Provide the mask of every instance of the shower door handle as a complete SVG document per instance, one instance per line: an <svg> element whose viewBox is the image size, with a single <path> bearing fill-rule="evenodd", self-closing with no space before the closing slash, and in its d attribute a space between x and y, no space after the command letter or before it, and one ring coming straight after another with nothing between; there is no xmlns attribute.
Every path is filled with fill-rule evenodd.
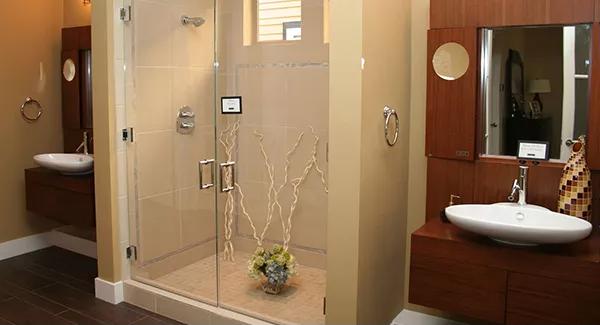
<svg viewBox="0 0 600 325"><path fill-rule="evenodd" d="M215 174L214 165L215 161L214 159L210 159L208 160L204 160L199 162L199 178L200 188L201 190L208 189L214 187L214 182ZM206 166L210 166L211 177L210 182L205 184L203 179L204 171L204 170Z"/></svg>
<svg viewBox="0 0 600 325"><path fill-rule="evenodd" d="M236 163L232 161L228 161L228 162L220 164L221 193L232 192L235 188L236 181L235 172L235 167ZM230 171L229 178L226 177L226 171L228 170Z"/></svg>

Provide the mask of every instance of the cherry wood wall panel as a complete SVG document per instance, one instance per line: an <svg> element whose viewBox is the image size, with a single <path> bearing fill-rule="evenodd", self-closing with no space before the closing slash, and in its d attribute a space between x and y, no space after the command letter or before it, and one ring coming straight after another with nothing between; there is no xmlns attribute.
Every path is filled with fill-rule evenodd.
<svg viewBox="0 0 600 325"><path fill-rule="evenodd" d="M504 0L466 0L465 13L465 26L471 26L475 27L484 26L500 26L504 24L505 19L504 4Z"/></svg>
<svg viewBox="0 0 600 325"><path fill-rule="evenodd" d="M452 160L429 158L428 163L427 200L427 206L426 211L428 220L432 218L437 218L445 207L447 207L450 200L450 195L457 195L462 197L454 203L468 204L467 203L474 203L473 196L475 169L475 165L471 162Z"/></svg>
<svg viewBox="0 0 600 325"><path fill-rule="evenodd" d="M62 62L69 58L75 63L76 71L74 79L69 82L61 74L62 86L62 111L64 152L74 152L82 141L84 131L88 132L90 136L87 140L91 139L91 129L93 128L92 115L92 83L91 70L87 68L91 65L91 26L81 26L83 27L64 28L62 31ZM93 142L89 141L89 152L93 153Z"/></svg>
<svg viewBox="0 0 600 325"><path fill-rule="evenodd" d="M430 25L432 29L441 28L460 28L466 26L465 19L466 19L465 10L466 12L465 4L466 6L465 0L430 0Z"/></svg>
<svg viewBox="0 0 600 325"><path fill-rule="evenodd" d="M64 140L63 138L64 146L64 153L75 153L75 151L79 146L82 142L83 136L83 132L88 132L88 150L90 154L93 154L94 152L93 129L68 129L63 129Z"/></svg>
<svg viewBox="0 0 600 325"><path fill-rule="evenodd" d="M431 18L430 23L432 29L471 27L487 27L521 25L569 24L584 23L590 23L599 18L600 14L593 14L600 10L597 6L598 0L431 0L430 11Z"/></svg>
<svg viewBox="0 0 600 325"><path fill-rule="evenodd" d="M474 160L476 126L477 88L477 30L473 28L461 29L430 30L428 34L428 56L427 113L426 152L429 157L469 160ZM463 76L456 80L444 80L436 74L431 63L435 52L439 46L449 42L455 42L463 45L470 57L469 68Z"/></svg>
<svg viewBox="0 0 600 325"><path fill-rule="evenodd" d="M65 51L70 50L91 49L91 26L83 26L79 27L64 28L62 31L62 50Z"/></svg>
<svg viewBox="0 0 600 325"><path fill-rule="evenodd" d="M487 203L507 202L513 182L518 177L518 162L513 160L493 159L484 159L471 162L443 159L429 158L428 163L427 206L427 220L439 217L442 210L447 207L450 200L450 195L458 195L462 198L454 202L463 204L474 203L488 204ZM559 164L545 163L538 166L530 165L529 176L529 185L527 197L528 203L539 205L555 211L557 207L560 179L563 167ZM600 207L600 172L595 178L598 190L594 198ZM600 218L600 209L595 216L595 220Z"/></svg>
<svg viewBox="0 0 600 325"><path fill-rule="evenodd" d="M63 50L61 57L61 62L64 62L70 58L74 63L76 71L73 81L67 81L61 74L62 86L62 121L64 129L79 129L81 125L80 96L80 70L81 66L79 60L79 50Z"/></svg>
<svg viewBox="0 0 600 325"><path fill-rule="evenodd" d="M596 226L596 227L600 227L600 171L592 171L592 189L593 193L592 210L592 224ZM600 258L600 251L599 256Z"/></svg>
<svg viewBox="0 0 600 325"><path fill-rule="evenodd" d="M548 2L548 19L547 23L556 24L565 24L581 22L584 23L589 23L594 22L595 0L552 0Z"/></svg>
<svg viewBox="0 0 600 325"><path fill-rule="evenodd" d="M504 2L505 20L504 25L539 25L547 23L547 0L505 0Z"/></svg>
<svg viewBox="0 0 600 325"><path fill-rule="evenodd" d="M587 140L588 144L587 151L587 159L590 168L594 170L600 170L600 26L597 22L593 27L592 36L592 63L591 70L590 93L590 104L588 116L588 136Z"/></svg>
<svg viewBox="0 0 600 325"><path fill-rule="evenodd" d="M516 161L508 161L504 162L497 160L486 160L477 160L475 170L476 175L475 178L474 202L481 203L489 203L506 202L514 181L518 175L518 166ZM559 185L562 172L562 167L558 164L546 164L538 166L530 165L527 199L527 203L543 206L552 210L556 210L559 195Z"/></svg>

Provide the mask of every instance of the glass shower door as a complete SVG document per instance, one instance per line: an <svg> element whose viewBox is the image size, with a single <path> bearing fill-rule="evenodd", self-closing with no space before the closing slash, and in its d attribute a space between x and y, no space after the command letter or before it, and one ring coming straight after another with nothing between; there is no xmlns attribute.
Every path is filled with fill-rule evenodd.
<svg viewBox="0 0 600 325"><path fill-rule="evenodd" d="M219 306L278 324L324 324L324 307L326 268L327 212L327 150L329 115L329 49L326 32L326 14L327 0L222 0L217 2L216 37L217 80L216 85L216 146L220 180L217 197L217 211L219 270Z"/></svg>
<svg viewBox="0 0 600 325"><path fill-rule="evenodd" d="M161 0L132 0L132 20L125 24L126 104L128 126L134 129L134 141L127 146L129 170L129 195L131 222L131 238L137 249L137 258L132 267L133 279L200 301L217 305L217 294L215 200L216 191L211 171L215 155L214 120L214 1L188 0L173 1Z"/></svg>
<svg viewBox="0 0 600 325"><path fill-rule="evenodd" d="M276 323L323 324L326 270L327 210L327 164L329 80L329 50L326 14L328 0L132 0L132 20L125 24L126 108L128 126L134 129L134 142L127 145L131 240L137 248L137 259L132 266L133 279L186 297Z"/></svg>

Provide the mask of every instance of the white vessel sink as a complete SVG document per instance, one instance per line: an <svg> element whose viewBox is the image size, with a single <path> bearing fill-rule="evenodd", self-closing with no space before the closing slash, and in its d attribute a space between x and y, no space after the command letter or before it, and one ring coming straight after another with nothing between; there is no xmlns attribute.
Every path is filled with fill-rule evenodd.
<svg viewBox="0 0 600 325"><path fill-rule="evenodd" d="M39 165L46 168L58 171L63 174L68 175L85 175L93 172L93 156L81 154L68 154L55 153L51 154L42 154L34 156L34 161Z"/></svg>
<svg viewBox="0 0 600 325"><path fill-rule="evenodd" d="M459 228L487 236L497 241L509 244L518 245L561 244L574 242L584 239L589 236L592 230L592 225L584 220L551 211L529 206L522 207L511 205L457 205L446 208L446 217Z"/></svg>
<svg viewBox="0 0 600 325"><path fill-rule="evenodd" d="M497 206L503 206L516 207L514 208L520 207L518 203L508 202L503 202L499 203L495 203L492 205ZM524 206L527 208L536 209L547 211L551 211L550 210L544 207L536 205L528 204Z"/></svg>

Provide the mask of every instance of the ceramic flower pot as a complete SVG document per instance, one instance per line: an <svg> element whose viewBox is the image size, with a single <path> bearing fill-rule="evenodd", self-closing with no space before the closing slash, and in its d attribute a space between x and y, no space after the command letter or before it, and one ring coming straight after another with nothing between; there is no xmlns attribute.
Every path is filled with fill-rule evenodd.
<svg viewBox="0 0 600 325"><path fill-rule="evenodd" d="M281 292L285 286L284 284L272 284L265 280L262 284L262 288L265 293L273 295L277 295L281 293Z"/></svg>

